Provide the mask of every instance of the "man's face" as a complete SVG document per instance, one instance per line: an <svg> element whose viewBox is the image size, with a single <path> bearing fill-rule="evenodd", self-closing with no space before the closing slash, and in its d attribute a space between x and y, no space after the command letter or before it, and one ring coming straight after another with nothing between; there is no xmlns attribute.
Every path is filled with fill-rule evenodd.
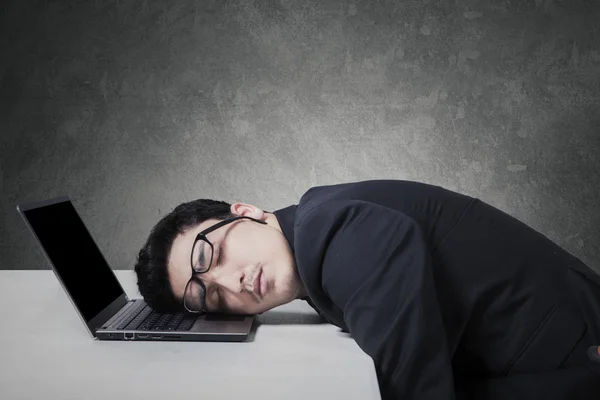
<svg viewBox="0 0 600 400"><path fill-rule="evenodd" d="M247 216L267 222L266 226L248 219L240 219L217 229L206 236L214 248L213 262L208 272L195 275L202 280L206 288L206 307L208 311L241 314L257 314L286 303L304 295L304 290L298 275L292 251L274 215L265 213L256 207L241 203L234 203L231 209L233 214ZM192 248L197 234L221 221L214 219L210 219L176 237L173 243L168 264L169 279L175 295L178 299L182 299L186 285L192 274L190 263Z"/></svg>

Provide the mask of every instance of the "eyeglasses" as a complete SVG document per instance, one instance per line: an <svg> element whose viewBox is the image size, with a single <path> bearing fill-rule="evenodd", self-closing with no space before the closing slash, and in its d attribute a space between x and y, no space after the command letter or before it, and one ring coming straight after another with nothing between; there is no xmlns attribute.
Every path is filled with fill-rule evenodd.
<svg viewBox="0 0 600 400"><path fill-rule="evenodd" d="M195 313L206 312L206 288L203 282L197 275L208 272L212 265L213 261L214 249L213 245L208 239L206 235L225 225L241 219L249 219L264 225L268 223L246 216L237 216L232 218L222 221L201 232L196 237L192 249L190 259L190 263L192 270L192 275L185 287L183 302L184 307L188 312Z"/></svg>

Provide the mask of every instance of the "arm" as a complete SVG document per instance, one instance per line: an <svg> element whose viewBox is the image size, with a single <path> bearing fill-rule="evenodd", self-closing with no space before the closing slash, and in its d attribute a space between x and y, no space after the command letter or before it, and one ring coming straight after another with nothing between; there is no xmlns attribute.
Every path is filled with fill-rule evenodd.
<svg viewBox="0 0 600 400"><path fill-rule="evenodd" d="M453 377L444 328L434 286L429 250L417 223L406 215L391 209L367 202L352 200L336 200L319 206L306 216L305 223L315 226L319 239L330 241L323 262L322 282L324 290L331 299L343 312L345 322L358 345L373 358L377 368L383 399L454 399Z"/></svg>

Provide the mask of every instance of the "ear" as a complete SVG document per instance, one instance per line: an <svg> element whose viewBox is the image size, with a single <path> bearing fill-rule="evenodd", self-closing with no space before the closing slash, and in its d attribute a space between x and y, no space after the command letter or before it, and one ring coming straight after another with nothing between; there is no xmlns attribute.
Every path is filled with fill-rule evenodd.
<svg viewBox="0 0 600 400"><path fill-rule="evenodd" d="M255 219L264 220L265 214L263 210L255 206L249 204L237 202L232 204L230 210L232 214L242 216L247 216Z"/></svg>

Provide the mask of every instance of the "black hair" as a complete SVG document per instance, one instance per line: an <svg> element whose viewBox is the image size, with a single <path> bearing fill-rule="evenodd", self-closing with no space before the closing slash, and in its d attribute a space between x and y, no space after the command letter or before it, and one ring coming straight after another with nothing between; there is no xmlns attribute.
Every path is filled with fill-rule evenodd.
<svg viewBox="0 0 600 400"><path fill-rule="evenodd" d="M178 205L175 209L161 219L152 229L147 241L139 252L134 269L137 275L139 291L148 305L158 312L168 313L182 311L183 307L182 302L175 297L168 276L168 260L174 239L180 234L192 228L209 219L225 220L233 216L230 209L232 204L221 201L206 199L199 199Z"/></svg>

